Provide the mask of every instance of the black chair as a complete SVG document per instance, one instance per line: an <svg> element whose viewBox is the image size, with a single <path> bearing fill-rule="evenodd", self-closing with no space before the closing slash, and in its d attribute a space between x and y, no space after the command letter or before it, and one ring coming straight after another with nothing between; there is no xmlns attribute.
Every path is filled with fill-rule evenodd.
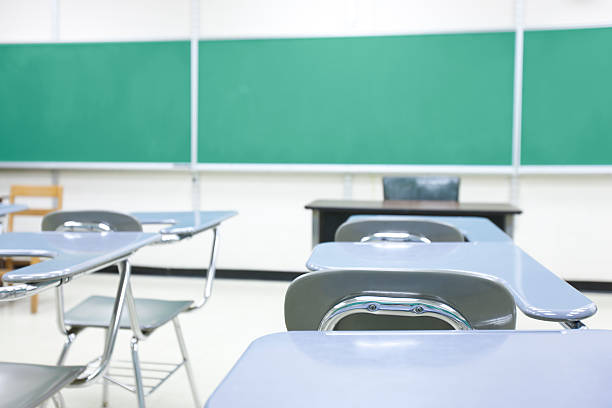
<svg viewBox="0 0 612 408"><path fill-rule="evenodd" d="M383 191L385 200L425 200L458 201L458 197L460 181L460 177L438 176L423 176L419 177L383 177Z"/></svg>

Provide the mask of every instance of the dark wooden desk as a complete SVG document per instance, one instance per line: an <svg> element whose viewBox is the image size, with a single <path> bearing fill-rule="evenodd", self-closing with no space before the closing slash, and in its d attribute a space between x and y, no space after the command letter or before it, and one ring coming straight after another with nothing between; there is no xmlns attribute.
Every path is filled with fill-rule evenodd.
<svg viewBox="0 0 612 408"><path fill-rule="evenodd" d="M312 223L313 231L313 247L319 243L334 241L335 230L352 215L371 214L420 215L453 216L477 216L487 218L511 236L513 232L513 222L514 215L521 214L521 210L509 204L479 203L470 203L446 201L406 201L396 200L374 201L338 200L315 200L304 207L313 211L313 219Z"/></svg>

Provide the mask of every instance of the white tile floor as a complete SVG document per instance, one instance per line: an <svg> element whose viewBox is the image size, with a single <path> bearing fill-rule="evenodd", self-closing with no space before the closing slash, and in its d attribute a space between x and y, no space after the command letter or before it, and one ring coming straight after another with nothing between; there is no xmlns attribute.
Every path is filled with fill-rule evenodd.
<svg viewBox="0 0 612 408"><path fill-rule="evenodd" d="M182 315L181 321L203 404L252 340L263 335L284 330L283 301L288 282L219 279L215 283L214 294L209 303L200 310ZM3 333L0 337L0 361L29 362L53 365L64 342L55 325L54 293L48 292L41 295L39 314L29 314L29 301L23 301L0 304L0 316ZM196 298L200 293L202 281L194 278L152 277L134 276L133 283L136 296L178 299ZM180 371L147 399L148 407L189 407L193 406L184 370ZM179 361L180 356L172 327L168 325L155 332L141 347L141 359L170 362ZM113 295L116 287L116 275L96 274L75 281L66 286L66 303L69 308L92 293ZM101 351L103 340L103 330L89 330L80 335L71 352L67 363L79 364L88 361ZM94 385L85 388L64 390L67 407L99 407L101 402L101 385ZM596 316L584 322L591 328L612 328L612 295L588 293L589 297L598 305L599 311ZM136 407L135 396L115 386L110 387L110 407ZM532 320L520 315L517 329L559 329L560 325ZM129 333L123 330L118 339L115 354L119 359L129 359Z"/></svg>

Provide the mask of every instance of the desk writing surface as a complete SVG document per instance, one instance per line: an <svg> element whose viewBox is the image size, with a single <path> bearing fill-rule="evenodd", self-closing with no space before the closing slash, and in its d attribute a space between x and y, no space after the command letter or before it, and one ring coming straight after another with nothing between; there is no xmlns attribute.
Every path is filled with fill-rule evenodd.
<svg viewBox="0 0 612 408"><path fill-rule="evenodd" d="M130 214L139 220L140 224L167 224L171 226L160 229L160 233L165 234L193 235L216 226L222 222L238 214L236 211L178 211L176 212L138 212Z"/></svg>
<svg viewBox="0 0 612 408"><path fill-rule="evenodd" d="M416 212L430 213L430 211L455 213L468 212L496 213L511 214L520 214L522 211L516 207L506 203L477 203L446 201L410 200L391 200L371 201L349 200L316 200L304 206L305 208L317 210L322 209L329 211L338 210L342 211L347 210L373 210L390 213L409 210Z"/></svg>
<svg viewBox="0 0 612 408"><path fill-rule="evenodd" d="M348 218L347 222L356 221L363 221L367 220L391 222L396 221L430 221L450 225L458 229L467 240L471 242L512 242L511 238L489 220L481 217L432 216L389 215L388 215L355 215ZM401 226L398 230L402 230Z"/></svg>
<svg viewBox="0 0 612 408"><path fill-rule="evenodd" d="M579 320L589 317L598 310L593 302L532 258L518 247L510 243L469 242L465 243L369 243L331 242L321 244L316 246L307 262L307 268L314 271L339 269L352 270L380 270L404 272L417 271L452 271L478 276L498 282L507 288L513 296L520 310L529 317L544 320L558 321Z"/></svg>
<svg viewBox="0 0 612 408"><path fill-rule="evenodd" d="M416 407L500 407L504 408L581 407L597 408L610 406L612 391L609 380L612 355L608 350L612 340L612 332L596 330L552 331L496 331L314 332L297 331L268 335L254 341L214 392L206 404L207 408L251 407L255 408L306 407L332 408L345 407L357 408Z"/></svg>
<svg viewBox="0 0 612 408"><path fill-rule="evenodd" d="M78 233L66 232L13 233L0 234L0 256L30 256L46 258L51 258L42 262L14 270L3 275L2 280L8 283L20 283L54 281L59 279L72 277L78 274L88 272L115 262L129 255L142 247L157 242L162 237L158 234L135 232Z"/></svg>
<svg viewBox="0 0 612 408"><path fill-rule="evenodd" d="M8 214L20 211L27 209L27 205L17 204L4 204L0 203L0 217Z"/></svg>

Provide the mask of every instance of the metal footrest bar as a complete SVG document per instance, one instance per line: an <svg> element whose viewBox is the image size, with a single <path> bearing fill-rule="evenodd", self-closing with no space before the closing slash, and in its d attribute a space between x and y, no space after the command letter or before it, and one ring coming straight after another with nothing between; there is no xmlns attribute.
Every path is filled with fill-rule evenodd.
<svg viewBox="0 0 612 408"><path fill-rule="evenodd" d="M151 394L158 388L180 368L184 365L185 361L178 363L148 362L141 362L141 368L145 397ZM123 382L118 378L134 379L133 366L131 361L127 360L118 360L112 362L109 366L108 372L104 375L104 379L130 392L136 392L135 380L131 382Z"/></svg>

